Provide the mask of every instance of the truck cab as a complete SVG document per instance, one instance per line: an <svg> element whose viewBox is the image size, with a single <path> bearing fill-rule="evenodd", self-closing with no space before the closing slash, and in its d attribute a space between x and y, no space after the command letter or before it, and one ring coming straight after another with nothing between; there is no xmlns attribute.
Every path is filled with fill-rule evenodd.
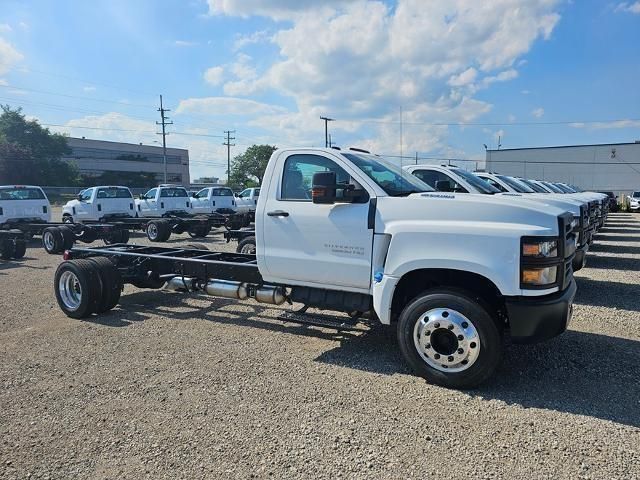
<svg viewBox="0 0 640 480"><path fill-rule="evenodd" d="M96 186L85 189L78 194L77 198L66 203L63 208L62 214L63 222L68 223L82 223L86 221L105 221L110 219L127 218L131 218L135 216L135 204L133 196L128 188L124 186Z"/></svg>
<svg viewBox="0 0 640 480"><path fill-rule="evenodd" d="M184 187L176 185L161 185L151 189L137 199L135 201L136 216L141 217L160 217L172 215L181 216L192 214L192 208L191 199L187 191Z"/></svg>
<svg viewBox="0 0 640 480"><path fill-rule="evenodd" d="M232 214L236 212L237 208L236 203L236 199L233 192L230 188L226 187L214 186L216 187L206 187L193 194L191 201L192 205L193 213L200 214L209 214L213 213L228 214Z"/></svg>
<svg viewBox="0 0 640 480"><path fill-rule="evenodd" d="M254 188L248 188L237 194L235 200L237 208L237 213L244 214L250 214L255 213L261 188L258 187Z"/></svg>
<svg viewBox="0 0 640 480"><path fill-rule="evenodd" d="M0 227L5 224L35 222L49 222L51 219L51 206L49 201L43 190L39 186L7 185L5 186L0 186Z"/></svg>

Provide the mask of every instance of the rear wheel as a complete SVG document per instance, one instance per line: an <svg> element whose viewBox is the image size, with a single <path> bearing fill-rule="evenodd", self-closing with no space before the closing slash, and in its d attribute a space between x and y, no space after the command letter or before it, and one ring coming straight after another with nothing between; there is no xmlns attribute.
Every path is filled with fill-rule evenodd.
<svg viewBox="0 0 640 480"><path fill-rule="evenodd" d="M15 252L15 245L13 241L9 240L0 240L0 258L4 260L9 260L14 256Z"/></svg>
<svg viewBox="0 0 640 480"><path fill-rule="evenodd" d="M84 318L99 310L102 303L102 287L99 271L94 262L84 259L62 262L56 271L54 287L57 302L64 313L71 318Z"/></svg>
<svg viewBox="0 0 640 480"><path fill-rule="evenodd" d="M105 257L92 257L87 260L92 262L98 270L101 283L101 298L99 306L97 308L96 313L102 313L110 310L116 306L120 298L122 287L122 280L118 270L111 260Z"/></svg>
<svg viewBox="0 0 640 480"><path fill-rule="evenodd" d="M16 239L14 245L13 259L21 259L25 256L26 252L27 244L26 240L22 239Z"/></svg>
<svg viewBox="0 0 640 480"><path fill-rule="evenodd" d="M191 228L188 232L189 235L193 238L203 238L207 236L210 232L211 228L208 224L204 226L198 226Z"/></svg>
<svg viewBox="0 0 640 480"><path fill-rule="evenodd" d="M73 218L71 215L63 215L62 220L62 222L68 224L72 224L74 223Z"/></svg>
<svg viewBox="0 0 640 480"><path fill-rule="evenodd" d="M236 249L236 253L248 254L255 255L256 253L256 241L255 236L249 236L240 241Z"/></svg>
<svg viewBox="0 0 640 480"><path fill-rule="evenodd" d="M57 254L63 252L63 246L64 240L61 232L58 227L47 227L42 234L42 240L43 246L46 252L50 254Z"/></svg>
<svg viewBox="0 0 640 480"><path fill-rule="evenodd" d="M151 220L147 225L146 231L148 239L153 242L164 242L169 239L171 234L171 230L169 224L166 220Z"/></svg>
<svg viewBox="0 0 640 480"><path fill-rule="evenodd" d="M75 234L70 227L65 226L61 226L59 229L63 239L62 247L63 251L67 250L72 248L75 242Z"/></svg>
<svg viewBox="0 0 640 480"><path fill-rule="evenodd" d="M496 323L483 306L462 292L445 289L434 289L425 292L409 303L401 313L398 326L398 339L401 352L414 371L432 383L451 388L472 388L486 380L493 374L502 357L503 346L500 332Z"/></svg>

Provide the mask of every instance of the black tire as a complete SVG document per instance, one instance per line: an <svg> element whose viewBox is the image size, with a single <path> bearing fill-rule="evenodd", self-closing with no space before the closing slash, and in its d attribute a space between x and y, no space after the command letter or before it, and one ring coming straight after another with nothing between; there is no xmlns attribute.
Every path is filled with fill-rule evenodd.
<svg viewBox="0 0 640 480"><path fill-rule="evenodd" d="M94 264L98 270L101 282L101 301L95 313L104 313L114 308L117 304L120 298L122 289L122 278L117 268L112 261L105 257L92 257L87 260Z"/></svg>
<svg viewBox="0 0 640 480"><path fill-rule="evenodd" d="M451 388L473 388L488 379L494 372L501 360L503 351L503 343L500 329L492 317L482 305L463 292L451 289L434 289L426 291L411 301L401 313L397 327L398 340L400 349L405 359L415 372L432 383ZM458 312L468 319L476 330L479 342L477 357L472 364L461 371L453 372L438 369L431 365L421 356L415 343L414 336L417 324L426 312L438 309L449 309ZM436 331L426 333L433 339ZM472 342L468 347L474 347ZM434 351L438 351L434 345ZM443 353L443 358L447 355ZM442 328L437 330L446 330ZM429 343L426 348L430 347Z"/></svg>
<svg viewBox="0 0 640 480"><path fill-rule="evenodd" d="M155 242L164 242L168 240L171 234L170 224L165 220L160 220L153 220L148 222L146 230L147 237L150 241Z"/></svg>
<svg viewBox="0 0 640 480"><path fill-rule="evenodd" d="M209 250L207 246L203 244L199 243L188 243L190 244L186 244L184 248L187 249L205 250Z"/></svg>
<svg viewBox="0 0 640 480"><path fill-rule="evenodd" d="M203 225L205 226L198 226L194 227L188 231L189 236L192 238L204 238L210 233L211 229L212 228L208 225Z"/></svg>
<svg viewBox="0 0 640 480"><path fill-rule="evenodd" d="M102 302L102 286L99 271L93 262L85 259L80 259L62 262L57 269L55 275L54 291L58 304L63 312L69 317L78 319L88 317L93 313L97 312ZM63 284L67 284L67 281L63 281L66 273L70 273L73 278L68 280L74 285L69 285L69 290L73 292L77 297L78 303L71 305L65 300L66 296L61 292ZM74 278L77 283L73 282Z"/></svg>
<svg viewBox="0 0 640 480"><path fill-rule="evenodd" d="M14 245L14 251L12 257L15 259L21 259L25 256L27 247L27 243L26 240L22 239L16 239Z"/></svg>
<svg viewBox="0 0 640 480"><path fill-rule="evenodd" d="M75 234L71 228L66 226L58 227L61 234L62 234L63 242L62 246L63 250L68 250L72 248L75 242Z"/></svg>
<svg viewBox="0 0 640 480"><path fill-rule="evenodd" d="M94 229L85 226L83 231L82 232L77 238L78 240L83 242L84 243L91 243L97 240L99 236L98 232Z"/></svg>
<svg viewBox="0 0 640 480"><path fill-rule="evenodd" d="M73 224L74 222L73 217L70 215L63 215L62 220L63 223L69 224Z"/></svg>
<svg viewBox="0 0 640 480"><path fill-rule="evenodd" d="M124 228L122 229L121 230L121 235L120 242L123 243L128 243L130 239L130 232L128 229Z"/></svg>
<svg viewBox="0 0 640 480"><path fill-rule="evenodd" d="M136 287L144 289L159 289L163 287L166 282L160 279L150 278L143 277L143 278L134 279L130 283Z"/></svg>
<svg viewBox="0 0 640 480"><path fill-rule="evenodd" d="M0 258L4 260L9 260L14 256L15 252L15 245L13 241L8 239L0 240Z"/></svg>
<svg viewBox="0 0 640 480"><path fill-rule="evenodd" d="M47 253L52 254L58 254L63 251L64 239L62 233L58 227L48 227L43 230L42 236L42 243L44 248Z"/></svg>
<svg viewBox="0 0 640 480"><path fill-rule="evenodd" d="M256 253L256 240L255 236L246 237L239 242L236 249L236 253L250 254L255 255Z"/></svg>

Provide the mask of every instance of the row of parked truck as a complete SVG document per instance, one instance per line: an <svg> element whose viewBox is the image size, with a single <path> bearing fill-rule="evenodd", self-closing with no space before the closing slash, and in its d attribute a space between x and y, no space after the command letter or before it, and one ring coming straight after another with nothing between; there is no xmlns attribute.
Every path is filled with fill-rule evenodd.
<svg viewBox="0 0 640 480"><path fill-rule="evenodd" d="M256 205L254 228L246 230L254 240L254 251L235 253L211 251L200 245L180 249L119 243L100 247L76 247L66 251L55 275L54 288L59 307L72 319L105 313L118 303L124 283L141 288L160 288L270 304L301 304L300 315L310 308L343 312L340 329L364 320L396 327L399 349L410 366L428 381L451 387L469 388L492 376L502 357L505 338L524 343L538 342L563 333L571 319L573 299L577 288L572 272L584 265L585 254L598 228L604 225L608 210L603 195L573 191L567 187L490 174L473 174L458 168L427 165L400 168L382 158L359 149L281 149L272 153ZM313 324L316 320L296 315L287 320Z"/></svg>
<svg viewBox="0 0 640 480"><path fill-rule="evenodd" d="M44 248L50 253L59 253L73 246L77 240L88 244L100 238L110 244L128 242L131 230L143 230L151 241L162 242L167 241L172 233L188 233L195 238L206 237L213 227L240 228L249 224L253 218L259 189L249 189L236 197L229 188L209 187L190 195L184 187L172 185L160 185L135 199L127 187L119 186L98 186L85 189L78 194L77 198L66 203L62 209L62 223L51 222L51 206L47 197L39 186L0 186L0 231L3 238L2 251L5 257L18 258L22 252L22 239L28 240L34 235L41 235Z"/></svg>

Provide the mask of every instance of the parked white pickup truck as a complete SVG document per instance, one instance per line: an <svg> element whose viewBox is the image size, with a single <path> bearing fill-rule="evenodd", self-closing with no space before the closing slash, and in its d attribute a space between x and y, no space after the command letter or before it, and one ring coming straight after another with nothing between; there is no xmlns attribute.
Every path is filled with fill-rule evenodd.
<svg viewBox="0 0 640 480"><path fill-rule="evenodd" d="M77 198L66 203L63 208L62 213L63 222L68 223L82 223L86 221L107 221L111 219L135 217L135 201L128 187L121 186L96 186L84 190L78 194Z"/></svg>
<svg viewBox="0 0 640 480"><path fill-rule="evenodd" d="M640 191L634 191L631 195L627 196L627 198L629 205L629 210L633 212L636 212L640 211Z"/></svg>
<svg viewBox="0 0 640 480"><path fill-rule="evenodd" d="M165 284L170 289L238 299L251 298L268 305L294 301L308 307L347 312L356 318L364 312L384 325L396 324L400 350L408 363L429 381L451 387L473 387L491 376L502 359L504 335L520 342L539 342L564 332L570 319L576 287L571 264L576 249L571 214L550 205L541 210L538 203L518 198L434 192L428 185L377 156L357 151L309 148L275 150L268 164L256 211L256 255L156 247L151 252L132 245L95 248L72 248L56 272L54 283L58 304L67 315L77 318L109 310L117 304L123 283L155 289ZM96 283L95 278L111 279Z"/></svg>
<svg viewBox="0 0 640 480"><path fill-rule="evenodd" d="M200 214L220 213L223 214L234 214L237 210L236 199L232 190L227 187L207 187L202 189L193 195L191 200L193 213Z"/></svg>
<svg viewBox="0 0 640 480"><path fill-rule="evenodd" d="M136 215L140 217L161 217L169 215L177 215L192 214L192 209L191 200L186 189L182 186L168 185L161 185L150 190L135 200Z"/></svg>
<svg viewBox="0 0 640 480"><path fill-rule="evenodd" d="M525 196L521 193L514 193L497 188L483 178L456 166L412 165L403 168L439 191L478 195L495 195L506 200L525 198L537 203L537 208L542 209L552 206L572 213L572 227L576 234L577 250L573 263L573 270L579 270L585 265L586 253L588 249L587 237L581 234L586 224L587 213L585 208L581 208L583 202L573 201L568 198L560 199L554 196L547 195L537 196Z"/></svg>
<svg viewBox="0 0 640 480"><path fill-rule="evenodd" d="M42 189L37 186L26 186L11 185L7 186L0 186L0 226L11 223L24 222L49 222L51 219L51 206L47 197Z"/></svg>
<svg viewBox="0 0 640 480"><path fill-rule="evenodd" d="M247 188L241 192L236 195L236 199L237 213L244 214L249 214L254 215L255 213L261 188Z"/></svg>

